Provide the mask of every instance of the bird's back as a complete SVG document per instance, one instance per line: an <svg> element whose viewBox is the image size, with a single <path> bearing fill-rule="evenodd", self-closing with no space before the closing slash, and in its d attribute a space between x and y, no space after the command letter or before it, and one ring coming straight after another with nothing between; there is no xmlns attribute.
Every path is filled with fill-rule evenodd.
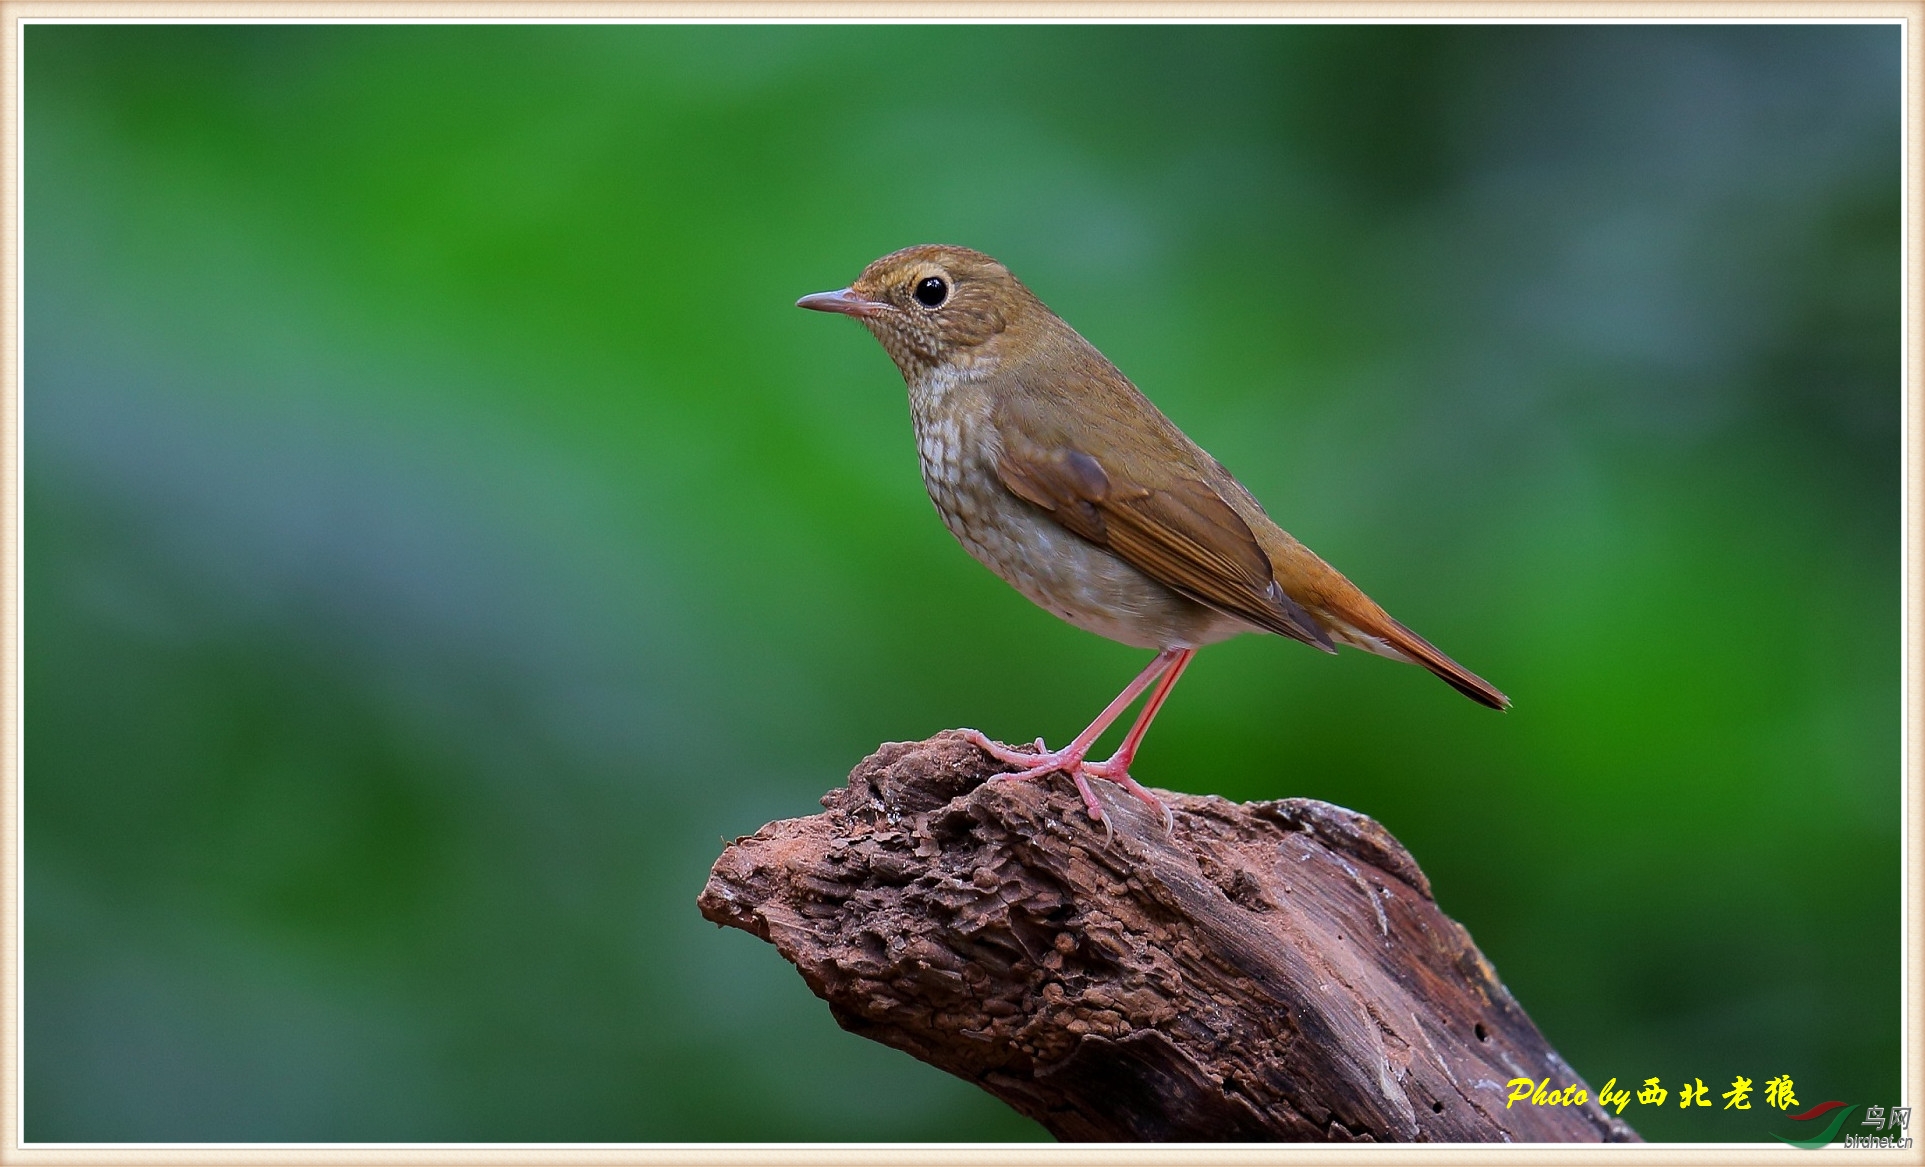
<svg viewBox="0 0 1925 1167"><path fill-rule="evenodd" d="M1307 615L1326 639L1425 667L1475 701L1500 709L1508 707L1508 698L1393 618L1344 575L1271 520L1259 502L1224 466L1189 438L1093 346L1052 313L1043 318L1061 329L1055 343L1036 345L1008 382L1013 388L997 403L1002 427L1045 448L1070 448L1087 454L1103 467L1128 466L1133 484L1153 491L1206 490L1235 514L1268 561L1269 574L1293 608ZM1206 547L1232 545L1241 534L1210 520L1205 516L1184 534Z"/></svg>

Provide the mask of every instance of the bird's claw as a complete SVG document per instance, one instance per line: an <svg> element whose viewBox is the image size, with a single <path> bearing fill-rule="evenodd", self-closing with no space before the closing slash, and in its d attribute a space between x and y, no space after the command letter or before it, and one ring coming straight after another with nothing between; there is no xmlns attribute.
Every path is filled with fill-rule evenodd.
<svg viewBox="0 0 1925 1167"><path fill-rule="evenodd" d="M1020 767L1017 771L993 775L995 780L1016 781L1038 778L1059 771L1071 775L1091 818L1104 824L1107 842L1113 841L1115 827L1087 779L1094 777L1117 783L1157 812L1162 818L1166 835L1173 835L1174 815L1170 808L1153 793L1135 781L1118 759L1093 764L1071 749L1050 752L1041 736L1032 743L1014 747L994 741L973 728L960 731L967 740L1001 763Z"/></svg>
<svg viewBox="0 0 1925 1167"><path fill-rule="evenodd" d="M1174 811L1155 794L1143 786L1130 776L1125 768L1112 759L1110 762L1087 764L1081 768L1086 773L1121 785L1131 794L1157 812L1163 822L1166 836L1173 836L1174 822Z"/></svg>
<svg viewBox="0 0 1925 1167"><path fill-rule="evenodd" d="M1033 745L1009 746L991 739L978 730L966 728L958 731L965 739L990 756L1006 764L1028 767L1048 752L1042 738L1036 739Z"/></svg>
<svg viewBox="0 0 1925 1167"><path fill-rule="evenodd" d="M1112 845L1114 840L1114 828L1111 816L1106 814L1098 797L1085 776L1086 767L1078 766L1070 772L1077 788L1085 803L1087 812L1093 820L1101 822L1105 828L1106 836L1105 843L1106 847Z"/></svg>

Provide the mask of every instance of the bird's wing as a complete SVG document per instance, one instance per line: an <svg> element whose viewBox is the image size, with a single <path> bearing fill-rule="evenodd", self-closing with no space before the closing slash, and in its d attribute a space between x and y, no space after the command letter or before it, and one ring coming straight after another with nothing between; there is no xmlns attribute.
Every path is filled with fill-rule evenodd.
<svg viewBox="0 0 1925 1167"><path fill-rule="evenodd" d="M1154 487L1131 481L1091 453L1068 444L1043 445L1005 427L996 470L1005 488L1043 510L1064 528L1109 549L1150 578L1195 601L1330 652L1336 651L1329 635L1276 583L1271 563L1246 522L1214 489L1200 479L1178 474Z"/></svg>

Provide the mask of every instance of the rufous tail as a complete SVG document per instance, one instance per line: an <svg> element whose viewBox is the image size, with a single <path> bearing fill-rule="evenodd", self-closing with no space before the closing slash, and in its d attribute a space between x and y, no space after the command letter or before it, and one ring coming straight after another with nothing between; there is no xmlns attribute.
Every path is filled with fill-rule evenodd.
<svg viewBox="0 0 1925 1167"><path fill-rule="evenodd" d="M1460 665L1421 637L1394 619L1386 616L1384 624L1374 630L1376 637L1410 661L1424 667L1458 691L1478 703L1501 711L1510 708L1510 700L1492 685Z"/></svg>
<svg viewBox="0 0 1925 1167"><path fill-rule="evenodd" d="M1280 589L1311 615L1332 640L1388 657L1422 666L1473 701L1500 711L1510 708L1510 700L1496 688L1462 666L1392 617L1346 578L1275 525L1268 524L1265 549L1273 564L1282 569L1276 577Z"/></svg>

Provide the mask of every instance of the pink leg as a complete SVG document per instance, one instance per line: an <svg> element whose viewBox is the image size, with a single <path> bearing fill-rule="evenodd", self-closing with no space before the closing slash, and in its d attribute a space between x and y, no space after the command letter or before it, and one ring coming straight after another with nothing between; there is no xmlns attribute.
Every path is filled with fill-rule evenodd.
<svg viewBox="0 0 1925 1167"><path fill-rule="evenodd" d="M1099 766L1125 770L1133 759L1150 725L1176 683L1195 655L1195 649L1178 650L1171 667L1165 672L1121 746L1113 757Z"/></svg>
<svg viewBox="0 0 1925 1167"><path fill-rule="evenodd" d="M1076 780L1092 818L1104 819L1101 807L1083 777L1083 771L1097 772L1084 764L1088 751L1116 719L1160 676L1163 680L1117 756L1124 762L1116 767L1122 781L1169 815L1164 807L1126 775L1127 762L1173 682L1194 654L1194 649L1172 649L1161 652L1098 716L1070 745L1053 752L1017 750L992 741L975 729L963 731L975 745L999 760L1025 769L996 777L1007 780L1031 779L1061 770L1070 773Z"/></svg>
<svg viewBox="0 0 1925 1167"><path fill-rule="evenodd" d="M1195 654L1194 648L1179 651L1171 667L1165 672L1120 747L1111 758L1101 763L1086 764L1080 768L1086 773L1120 783L1134 795L1158 811L1164 817L1166 831L1173 828L1173 816L1169 809L1152 793L1135 781L1128 773L1128 768L1157 713Z"/></svg>

